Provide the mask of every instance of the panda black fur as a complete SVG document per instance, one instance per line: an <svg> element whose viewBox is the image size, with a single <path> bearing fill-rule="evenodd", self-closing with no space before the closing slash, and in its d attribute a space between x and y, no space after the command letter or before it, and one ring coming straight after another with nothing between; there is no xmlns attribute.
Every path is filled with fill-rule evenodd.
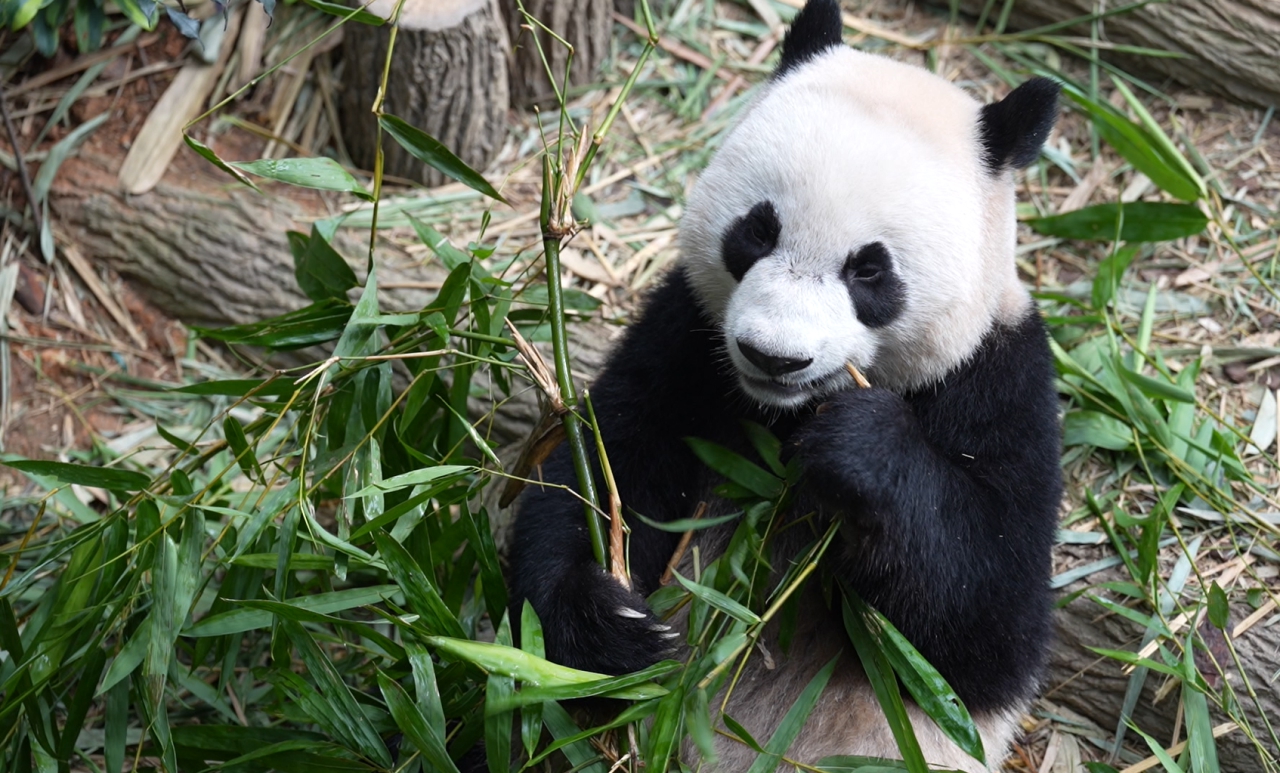
<svg viewBox="0 0 1280 773"><path fill-rule="evenodd" d="M955 687L979 725L992 767L997 767L1043 672L1050 633L1050 556L1060 495L1060 434L1047 333L1016 273L1013 168L1032 162L1056 118L1057 84L1036 78L986 108L925 70L846 48L836 0L810 0L787 36L778 70L730 133L691 194L680 231L681 262L651 294L591 390L621 498L627 508L661 521L688 517L716 483L684 441L697 436L749 453L742 420L766 424L803 462L797 509L841 520L840 549L829 552L830 569L894 622ZM645 605L679 540L631 518L630 560L636 591L625 590L594 562L579 501L560 489L537 488L522 497L512 548L514 598L529 599L542 620L548 657L570 666L612 674L638 670L670 654L681 639ZM788 757L810 762L831 754L899 756L883 716L847 642L840 619L811 587L802 602L801 622L787 653L770 644L772 670L751 657L727 711L758 738L767 738L812 675L843 648L846 654ZM981 771L912 705L914 723L928 762ZM755 752L726 741L718 748L722 770L745 770ZM563 447L542 467L545 481L574 485L567 453ZM846 361L862 369L874 386L859 390L843 366ZM698 536L704 553L726 537L711 530Z"/></svg>

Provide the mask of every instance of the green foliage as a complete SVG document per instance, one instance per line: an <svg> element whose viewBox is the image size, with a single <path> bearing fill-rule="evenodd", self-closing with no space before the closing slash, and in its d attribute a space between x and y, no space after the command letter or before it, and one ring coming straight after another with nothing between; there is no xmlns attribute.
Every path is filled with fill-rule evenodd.
<svg viewBox="0 0 1280 773"><path fill-rule="evenodd" d="M258 323L197 333L230 345L286 350L325 344L334 354L310 366L266 377L195 382L166 393L205 406L211 418L197 435L156 428L172 448L172 464L156 477L131 458L97 466L4 458L48 491L32 512L31 532L7 562L0 586L0 768L54 770L87 760L114 773L143 756L170 770L303 771L456 770L456 760L483 739L491 771L555 766L607 773L618 754L633 751L650 771L672 770L686 740L711 762L717 734L756 752L750 773L767 773L793 763L786 755L834 670L835 660L814 676L769 738L755 738L727 712L723 698L772 621L788 640L799 594L818 581L837 528L800 518L811 539L798 556L775 556L776 518L788 506L797 471L782 464L778 440L761 427L746 427L758 458L746 459L706 440L690 439L695 454L724 480L718 490L735 508L717 517L664 524L667 529L733 528L725 552L652 595L655 612L688 619L688 658L617 677L568 669L545 660L541 622L526 603L515 640L485 495L504 475L471 402L480 394L502 398L530 386L507 325L531 340L554 340L557 375L571 387L564 338L564 318L596 309L600 301L559 284L558 233L573 217L555 209L572 200L583 213L595 208L577 188L601 145L562 108L561 139L545 148L543 227L550 282L505 278L484 243L458 247L406 210L403 221L450 273L434 298L415 314L384 314L377 306L377 265L368 260L364 282L332 244L333 221L289 236L297 282L312 304ZM1087 504L1132 577L1125 591L1149 610L1093 595L1105 611L1136 623L1161 644L1152 654L1100 649L1099 654L1180 682L1189 738L1187 759L1175 761L1145 735L1167 770L1217 771L1209 703L1246 723L1231 687L1215 693L1195 665L1208 651L1197 631L1177 641L1167 619L1180 586L1160 576L1160 550L1177 539L1177 507L1195 504L1234 514L1241 491L1255 485L1241 458L1242 436L1196 400L1197 360L1175 369L1152 343L1156 289L1137 315L1124 302L1146 242L1198 233L1205 228L1206 183L1122 82L1114 81L1136 119L1070 83L1066 92L1104 140L1171 197L1183 200L1102 205L1030 222L1042 234L1111 243L1084 298L1045 293L1061 390L1070 402L1064 433L1070 454L1094 454L1131 472L1157 492L1155 505L1135 515L1111 495L1088 496ZM871 681L905 760L835 757L817 762L818 771L927 771L899 687L961 748L980 761L986 754L969 713L940 675L885 618L848 591L832 587L856 654ZM227 163L188 134L190 148L249 187L253 176L367 198L378 198L327 158ZM393 116L377 112L381 128L417 158L499 203L502 193L431 137ZM69 18L90 49L100 4L19 2L6 23L46 38ZM598 727L580 727L562 702L601 696L617 701L619 714ZM683 115L702 111L713 73L709 69L675 91ZM1201 601L1212 627L1230 623L1227 593L1212 584ZM121 0L120 11L147 30L159 19L150 0ZM305 0L325 12L371 25L383 20L356 7ZM109 504L101 513L80 503L68 486L100 488ZM624 97L654 46L642 45ZM620 110L620 98L593 135L602 137ZM639 11L656 35L647 3Z"/></svg>

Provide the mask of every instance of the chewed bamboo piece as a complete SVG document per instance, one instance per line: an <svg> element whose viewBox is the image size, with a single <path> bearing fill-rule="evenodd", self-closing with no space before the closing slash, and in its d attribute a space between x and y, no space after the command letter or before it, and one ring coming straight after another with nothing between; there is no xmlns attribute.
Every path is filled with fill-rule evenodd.
<svg viewBox="0 0 1280 773"><path fill-rule="evenodd" d="M871 384L866 378L852 363L846 362L845 367L857 385L861 388L870 388Z"/></svg>

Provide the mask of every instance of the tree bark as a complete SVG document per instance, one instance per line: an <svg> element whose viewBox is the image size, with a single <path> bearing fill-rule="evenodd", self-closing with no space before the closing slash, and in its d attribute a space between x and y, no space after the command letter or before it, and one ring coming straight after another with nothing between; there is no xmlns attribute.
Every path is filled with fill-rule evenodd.
<svg viewBox="0 0 1280 773"><path fill-rule="evenodd" d="M1104 58L1113 59L1130 68L1171 77L1181 83L1246 103L1267 107L1280 104L1280 4L1273 0L1172 0L1147 4L1135 10L1108 17L1101 22L1105 40L1118 44L1135 45L1183 54L1187 58L1160 58L1119 54L1103 50ZM1017 0L1009 18L1010 28L1024 30L1095 13L1098 8L1119 7L1126 0ZM960 9L975 16L981 13L987 0L960 0ZM1090 35L1089 23L1051 34ZM948 0L927 0L931 4L947 8ZM996 3L992 18L1003 4Z"/></svg>
<svg viewBox="0 0 1280 773"><path fill-rule="evenodd" d="M1089 647L1137 651L1142 643L1143 627L1116 615L1109 614L1098 604L1081 596L1057 612L1057 633L1044 697L1093 721L1109 733L1115 731L1130 678L1119 662L1099 655ZM1266 627L1266 618L1232 640L1250 684L1256 690L1262 712L1274 722L1280 715L1280 689L1275 676L1280 670L1280 640L1274 626ZM1156 693L1167 677L1149 672L1133 715L1135 724L1167 747L1172 743L1172 734L1180 700L1177 689L1156 703ZM1243 731L1237 730L1218 739L1217 748L1222 770L1226 773L1253 773L1262 769L1259 753ZM1280 750L1265 737L1265 726L1257 708L1248 697L1240 672L1226 657L1221 664L1244 706L1247 719L1271 754L1280 758ZM1110 555L1103 548L1083 549L1079 546L1060 546L1059 558L1070 556L1075 566ZM1087 578L1090 584L1127 579L1117 569ZM1207 680L1219 679L1211 659L1198 657L1197 664ZM1233 607L1228 631L1254 611L1242 605ZM1140 738L1130 731L1126 739L1131 747L1147 753ZM1229 719L1211 707L1215 726ZM1063 593L1081 590L1086 586L1080 582ZM1180 741L1186 738L1186 724L1183 720ZM1185 628L1178 635L1185 638Z"/></svg>
<svg viewBox="0 0 1280 773"><path fill-rule="evenodd" d="M410 0L402 8L383 111L396 116L431 135L471 167L481 170L493 160L505 141L510 103L508 80L509 39L495 0ZM344 137L355 164L373 170L379 129L370 111L381 82L390 34L390 25L380 27L351 23L344 28L344 69L341 103L344 119ZM382 138L385 173L435 186L447 181L445 175L420 161L386 135ZM387 0L378 0L369 9L388 17L395 5Z"/></svg>
<svg viewBox="0 0 1280 773"><path fill-rule="evenodd" d="M146 289L148 298L160 309L185 322L209 326L250 322L304 306L308 301L296 287L285 231L306 229L306 218L320 213L297 200L282 196L266 197L198 171L168 176L153 192L133 197L120 192L109 159L84 152L64 165L53 190L53 209L88 259L102 262ZM1143 632L1135 625L1081 597L1057 612L1058 630L1045 696L1111 731L1115 728L1128 680L1117 662L1097 656L1088 646L1136 651ZM1264 619L1234 642L1249 680L1257 691L1263 712L1280 718L1280 691L1274 675L1280 671L1280 638ZM495 418L492 436L507 446L503 454L516 452L541 414L533 390L524 390L505 403ZM577 373L597 374L616 332L616 327L590 321L571 328L572 369ZM1134 716L1139 726L1168 744L1179 700L1176 693L1153 705L1153 695L1165 678L1150 675ZM1218 740L1223 771L1249 773L1259 769L1256 751L1239 730ZM380 263L383 284L443 279L443 269L434 263L403 269L406 259ZM380 297L387 310L420 309L433 293L426 290L386 290ZM366 248L361 235L343 231L337 245L360 272ZM1058 557L1076 566L1102 557L1101 549L1063 546ZM473 415L485 415L492 405L477 401ZM1246 609L1234 610L1233 625L1249 613ZM1120 577L1094 574L1093 583ZM1231 683L1243 694L1238 672ZM1249 706L1248 714L1257 721L1257 711ZM379 244L379 256L388 248Z"/></svg>
<svg viewBox="0 0 1280 773"><path fill-rule="evenodd" d="M522 0L524 10L573 47L573 61L569 64L569 50L540 27L528 28L515 0L502 0L511 39L514 44L511 86L513 102L518 106L553 103L555 91L549 79L554 76L556 88L563 88L566 64L569 68L568 86L576 86L592 82L598 75L599 66L608 55L614 5L613 0Z"/></svg>

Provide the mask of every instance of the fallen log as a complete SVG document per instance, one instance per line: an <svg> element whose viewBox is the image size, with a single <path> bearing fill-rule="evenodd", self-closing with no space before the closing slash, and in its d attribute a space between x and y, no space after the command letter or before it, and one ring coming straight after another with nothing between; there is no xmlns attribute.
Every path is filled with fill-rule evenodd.
<svg viewBox="0 0 1280 773"><path fill-rule="evenodd" d="M1114 44L1145 47L1184 55L1181 59L1131 55L1119 51L1102 49L1103 58L1120 62L1126 69L1163 75L1181 83L1245 103L1266 107L1280 105L1280 4L1272 0L1173 0L1151 3L1106 17L1101 22L1102 39ZM1121 9L1125 4L1118 0L1103 4L1093 0L1017 0L1008 18L1009 30L1026 30L1090 15L1101 9ZM992 5L986 0L960 0L959 8L968 15L977 16ZM1090 24L1054 30L1053 35L1090 35ZM949 0L925 0L932 5L949 8ZM988 19L996 19L1003 3L996 3Z"/></svg>

